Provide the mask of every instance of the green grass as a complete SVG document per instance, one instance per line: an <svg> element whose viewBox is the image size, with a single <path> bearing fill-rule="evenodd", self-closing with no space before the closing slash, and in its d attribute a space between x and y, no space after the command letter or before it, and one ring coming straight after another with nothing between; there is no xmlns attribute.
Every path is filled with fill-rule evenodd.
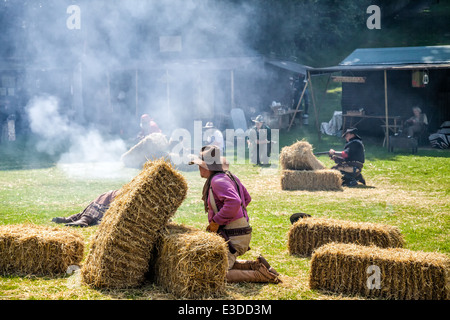
<svg viewBox="0 0 450 320"><path fill-rule="evenodd" d="M364 171L368 186L364 188L346 188L341 192L281 191L280 186L280 172L278 168L263 168L247 164L233 165L232 170L248 188L253 200L248 208L254 232L251 244L252 249L242 257L253 259L261 252L282 275L283 284L228 284L226 299L345 299L352 298L310 290L308 285L309 267L310 260L289 255L287 249L287 233L290 227L289 216L296 212L306 212L312 216L390 224L399 227L405 236L406 249L450 253L450 244L448 238L450 222L449 214L450 210L450 150L422 150L416 155L405 153L388 153L381 145L381 140L365 139L367 160ZM24 148L24 143L20 141L12 145L0 145L0 224L12 224L29 222L44 225L53 225L51 218L57 216L66 216L80 211L94 198L107 190L119 188L139 172L134 169L116 169L115 174L96 177L93 173L98 169L79 165L58 166L53 158L38 153L31 147ZM57 278L2 276L0 280L0 299L174 299L171 295L164 292L156 285L149 283L140 288L125 290L102 291L79 285L73 277L64 276ZM206 227L206 216L202 209L201 192L204 180L195 172L183 172L189 184L188 196L174 216L174 221L202 229ZM305 137L317 151L343 147L343 140L325 135L321 140L311 127L296 128L288 133L280 133L281 146L287 145ZM88 252L90 240L97 227L78 229L84 235L86 243L85 256ZM331 160L324 155L319 158L330 168ZM34 162L27 163L34 156Z"/></svg>

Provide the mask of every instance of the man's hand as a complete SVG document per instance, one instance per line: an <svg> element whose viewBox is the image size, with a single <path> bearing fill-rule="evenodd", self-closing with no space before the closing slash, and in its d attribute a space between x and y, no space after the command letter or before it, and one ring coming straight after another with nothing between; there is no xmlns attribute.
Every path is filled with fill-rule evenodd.
<svg viewBox="0 0 450 320"><path fill-rule="evenodd" d="M212 232L215 233L217 232L220 225L219 224L214 222L215 221L211 221L209 225L207 226L206 231Z"/></svg>

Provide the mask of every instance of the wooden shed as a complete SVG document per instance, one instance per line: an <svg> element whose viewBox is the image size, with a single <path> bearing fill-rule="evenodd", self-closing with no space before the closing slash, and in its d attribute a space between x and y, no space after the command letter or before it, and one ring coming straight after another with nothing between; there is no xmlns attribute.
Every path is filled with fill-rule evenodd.
<svg viewBox="0 0 450 320"><path fill-rule="evenodd" d="M391 134L395 127L401 125L402 121L412 116L412 107L419 106L426 115L429 121L428 131L433 132L445 121L450 120L450 45L443 46L405 47L377 48L364 48L355 50L337 66L328 68L318 68L313 71L317 73L331 73L330 81L342 82L342 106L343 116L346 120L344 126L355 126L366 135L381 135ZM388 128L384 125L388 123Z"/></svg>

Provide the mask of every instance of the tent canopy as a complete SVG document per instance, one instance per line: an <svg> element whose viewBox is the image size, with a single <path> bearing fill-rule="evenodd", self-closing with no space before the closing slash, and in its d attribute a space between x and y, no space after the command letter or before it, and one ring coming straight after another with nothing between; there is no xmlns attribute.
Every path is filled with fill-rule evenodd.
<svg viewBox="0 0 450 320"><path fill-rule="evenodd" d="M311 72L318 73L349 71L378 70L406 70L423 69L446 68L450 68L450 45L445 45L441 46L405 47L373 48L360 48L355 50L340 63L336 66L321 68L314 68Z"/></svg>
<svg viewBox="0 0 450 320"><path fill-rule="evenodd" d="M305 76L306 76L308 70L314 69L310 67L305 65L300 64L287 60L277 60L273 59L275 60L267 60L266 63L286 70L301 74Z"/></svg>
<svg viewBox="0 0 450 320"><path fill-rule="evenodd" d="M433 46L411 47L372 48L362 48L354 50L349 56L342 61L339 65L345 66L380 65L396 65L419 64L435 64L450 63L450 45L445 46Z"/></svg>

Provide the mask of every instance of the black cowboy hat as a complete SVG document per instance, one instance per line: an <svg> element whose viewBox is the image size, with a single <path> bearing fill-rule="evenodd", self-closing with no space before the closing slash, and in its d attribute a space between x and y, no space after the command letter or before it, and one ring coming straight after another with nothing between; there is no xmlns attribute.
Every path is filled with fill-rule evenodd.
<svg viewBox="0 0 450 320"><path fill-rule="evenodd" d="M344 138L347 134L351 133L355 135L357 138L361 139L361 138L357 133L358 129L356 128L349 128L342 134L342 138Z"/></svg>

